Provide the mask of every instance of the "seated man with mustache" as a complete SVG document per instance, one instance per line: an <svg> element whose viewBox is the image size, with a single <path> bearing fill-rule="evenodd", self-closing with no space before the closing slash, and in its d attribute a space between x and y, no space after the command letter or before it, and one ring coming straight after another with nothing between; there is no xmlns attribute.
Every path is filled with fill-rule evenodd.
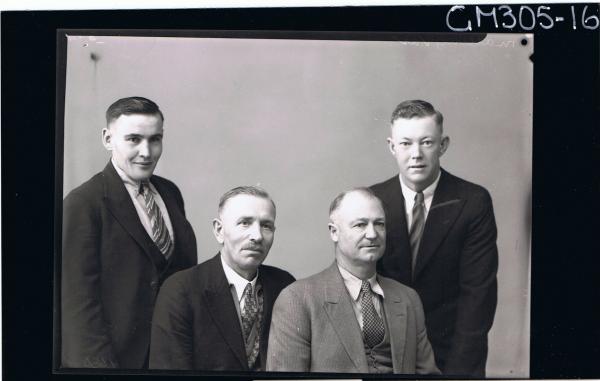
<svg viewBox="0 0 600 381"><path fill-rule="evenodd" d="M150 369L156 369L261 371L265 369L267 347L272 307L280 291L295 279L287 272L271 266L262 265L273 243L275 227L275 204L267 193L258 187L244 186L227 191L220 199L217 218L213 219L213 233L222 247L219 254L207 261L192 268L175 274L165 282L158 297L153 317L150 353Z"/></svg>

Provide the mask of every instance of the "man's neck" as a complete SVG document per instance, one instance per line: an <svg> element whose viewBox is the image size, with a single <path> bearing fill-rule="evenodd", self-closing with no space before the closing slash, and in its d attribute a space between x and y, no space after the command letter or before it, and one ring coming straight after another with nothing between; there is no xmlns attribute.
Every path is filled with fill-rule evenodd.
<svg viewBox="0 0 600 381"><path fill-rule="evenodd" d="M341 267L356 277L362 280L367 280L373 277L376 273L376 262L370 262L355 264L351 264L346 261L341 257L337 256L336 260L339 266Z"/></svg>

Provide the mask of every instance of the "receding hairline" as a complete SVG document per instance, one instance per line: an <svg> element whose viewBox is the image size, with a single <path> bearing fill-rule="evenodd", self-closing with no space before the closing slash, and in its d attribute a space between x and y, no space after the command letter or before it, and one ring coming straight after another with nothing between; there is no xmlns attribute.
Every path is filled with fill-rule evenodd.
<svg viewBox="0 0 600 381"><path fill-rule="evenodd" d="M338 212L342 204L346 198L350 195L355 193L363 196L367 199L373 200L377 201L380 206L382 210L384 210L382 201L370 188L364 187L356 187L342 192L336 196L330 205L329 216L330 220L333 220L333 216Z"/></svg>
<svg viewBox="0 0 600 381"><path fill-rule="evenodd" d="M231 189L223 194L220 198L217 212L220 217L222 213L229 201L239 196L248 196L265 199L270 202L273 208L274 213L276 213L276 206L273 200L270 196L266 190L256 186L240 186Z"/></svg>

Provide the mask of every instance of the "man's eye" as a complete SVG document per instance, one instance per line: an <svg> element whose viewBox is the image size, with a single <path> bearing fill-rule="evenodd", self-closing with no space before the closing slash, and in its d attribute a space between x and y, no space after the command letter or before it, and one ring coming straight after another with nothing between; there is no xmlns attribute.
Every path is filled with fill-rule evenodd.
<svg viewBox="0 0 600 381"><path fill-rule="evenodd" d="M402 141L404 142L401 142L397 143L401 146L406 147L410 145L410 143L408 142Z"/></svg>
<svg viewBox="0 0 600 381"><path fill-rule="evenodd" d="M249 226L250 224L250 222L248 221L241 221L240 224L241 225L245 227Z"/></svg>
<svg viewBox="0 0 600 381"><path fill-rule="evenodd" d="M364 223L358 223L353 226L358 227L360 227L358 228L364 227L367 225Z"/></svg>
<svg viewBox="0 0 600 381"><path fill-rule="evenodd" d="M140 138L136 137L128 137L126 140L133 143L137 143L140 142Z"/></svg>
<svg viewBox="0 0 600 381"><path fill-rule="evenodd" d="M150 140L153 142L161 142L162 140L162 136L157 136L155 137L154 137Z"/></svg>
<svg viewBox="0 0 600 381"><path fill-rule="evenodd" d="M266 224L268 225L263 225L262 227L267 230L271 231L274 230L274 226L272 225L270 225Z"/></svg>
<svg viewBox="0 0 600 381"><path fill-rule="evenodd" d="M426 146L430 146L434 143L430 140L425 140L424 142L423 140L423 145Z"/></svg>

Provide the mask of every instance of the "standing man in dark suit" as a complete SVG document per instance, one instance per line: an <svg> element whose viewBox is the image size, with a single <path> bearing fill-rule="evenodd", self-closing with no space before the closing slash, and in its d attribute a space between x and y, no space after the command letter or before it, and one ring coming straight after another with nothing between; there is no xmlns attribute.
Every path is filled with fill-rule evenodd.
<svg viewBox="0 0 600 381"><path fill-rule="evenodd" d="M138 369L146 367L150 340L151 321L155 300L162 282L172 273L192 266L197 263L196 240L191 226L185 217L183 200L179 189L169 180L152 175L162 152L163 114L154 102L140 97L131 97L118 100L109 107L106 113L107 127L102 130L103 145L113 155L104 170L74 190L65 198L63 206L62 270L61 275L61 366L68 368L119 368Z"/></svg>
<svg viewBox="0 0 600 381"><path fill-rule="evenodd" d="M266 358L272 307L280 291L295 279L288 273L275 267L262 265L273 243L276 211L274 202L264 190L251 186L243 186L228 191L220 199L217 218L213 219L213 233L222 247L219 254L207 261L190 269L175 274L166 281L159 294L153 318L150 357L150 368L160 369L265 371Z"/></svg>
<svg viewBox="0 0 600 381"><path fill-rule="evenodd" d="M496 241L497 233L491 198L487 190L480 186L451 175L440 167L440 158L449 147L449 138L443 134L443 115L427 102L416 100L401 102L393 112L391 120L391 135L388 139L389 149L397 162L400 174L371 188L383 202L387 218L387 250L377 266L381 273L416 289L424 305L427 328L437 363L443 374L484 377L488 348L487 335L493 323L497 300L497 281L498 255Z"/></svg>

